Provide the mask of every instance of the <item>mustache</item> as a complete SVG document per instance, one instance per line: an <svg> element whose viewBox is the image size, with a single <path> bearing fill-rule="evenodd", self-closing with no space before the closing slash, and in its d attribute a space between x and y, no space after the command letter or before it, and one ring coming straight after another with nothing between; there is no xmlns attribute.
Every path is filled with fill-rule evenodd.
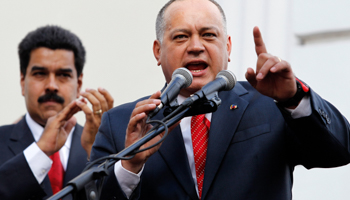
<svg viewBox="0 0 350 200"><path fill-rule="evenodd" d="M43 95L38 98L38 102L41 103L43 103L49 101L54 101L58 103L63 104L65 100L61 97L59 96L55 93L47 93Z"/></svg>

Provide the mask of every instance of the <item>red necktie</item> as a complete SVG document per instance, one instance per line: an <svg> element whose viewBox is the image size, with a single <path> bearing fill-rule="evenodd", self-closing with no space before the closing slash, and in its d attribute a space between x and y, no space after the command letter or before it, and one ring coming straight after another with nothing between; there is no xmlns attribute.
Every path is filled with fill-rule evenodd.
<svg viewBox="0 0 350 200"><path fill-rule="evenodd" d="M191 120L191 132L193 148L195 165L196 171L197 184L198 184L199 199L201 198L203 182L204 177L204 173L206 158L208 142L208 135L210 127L210 120L206 119L204 114L201 115L193 116Z"/></svg>
<svg viewBox="0 0 350 200"><path fill-rule="evenodd" d="M53 163L49 172L48 173L53 193L54 194L58 192L62 189L63 183L64 170L61 162L59 153L58 151L49 157L52 159Z"/></svg>

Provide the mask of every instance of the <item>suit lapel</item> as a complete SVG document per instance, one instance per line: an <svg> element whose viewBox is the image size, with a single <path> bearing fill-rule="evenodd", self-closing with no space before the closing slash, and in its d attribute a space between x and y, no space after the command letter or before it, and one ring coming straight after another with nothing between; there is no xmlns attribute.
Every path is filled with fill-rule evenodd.
<svg viewBox="0 0 350 200"><path fill-rule="evenodd" d="M87 162L87 155L84 149L82 148L81 143L81 136L83 128L79 125L77 124L73 133L71 146L70 148L68 161L67 168L65 172L63 185L66 186L66 184L74 178L81 173Z"/></svg>
<svg viewBox="0 0 350 200"><path fill-rule="evenodd" d="M239 97L240 96L248 93L238 82L235 87L232 91L222 92L219 93L219 97L221 98L222 102L217 111L213 113L211 123L209 134L209 139L205 171L203 187L202 195L202 199L204 199L214 179L223 159L232 139L242 117L244 112L247 107L249 103L245 100ZM230 105L237 105L237 109L230 109Z"/></svg>
<svg viewBox="0 0 350 200"><path fill-rule="evenodd" d="M179 124L166 138L158 152L167 164L170 169L174 175L183 187L187 194L193 199L198 199L194 184L190 170L188 162L187 155L185 148L181 131Z"/></svg>
<svg viewBox="0 0 350 200"><path fill-rule="evenodd" d="M11 134L10 142L9 143L9 147L14 154L16 155L22 152L30 145L35 141L32 133L29 128L25 119L25 117L23 117L15 126ZM41 186L46 193L48 195L52 195L52 190L50 182L48 176L46 176L41 184Z"/></svg>
<svg viewBox="0 0 350 200"><path fill-rule="evenodd" d="M25 117L23 117L15 126L12 132L10 133L11 135L9 143L9 147L14 154L15 155L19 154L20 153L31 144L34 142L34 138L25 120Z"/></svg>

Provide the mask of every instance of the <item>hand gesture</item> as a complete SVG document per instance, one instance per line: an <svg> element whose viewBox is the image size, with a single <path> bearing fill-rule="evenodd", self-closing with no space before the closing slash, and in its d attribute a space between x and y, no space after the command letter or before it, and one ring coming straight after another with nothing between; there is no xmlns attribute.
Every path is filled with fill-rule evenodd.
<svg viewBox="0 0 350 200"><path fill-rule="evenodd" d="M262 94L270 97L278 101L283 101L293 97L297 90L296 85L295 77L293 73L292 69L289 63L285 61L280 59L279 57L268 54L260 32L259 27L254 27L253 33L254 37L255 47L256 53L258 57L256 69L256 74L252 68L248 68L245 76L249 83Z"/></svg>
<svg viewBox="0 0 350 200"><path fill-rule="evenodd" d="M42 135L37 143L38 147L48 156L52 155L60 149L65 143L69 133L76 123L76 119L72 116L81 109L77 106L77 101L73 101L68 105L61 111L56 115L49 118L46 124L44 131Z"/></svg>
<svg viewBox="0 0 350 200"><path fill-rule="evenodd" d="M149 99L138 102L135 107L131 115L129 123L127 127L126 133L126 137L125 146L127 147L129 146L142 137L152 128L152 125L146 124L147 114L151 111L155 109L161 102L158 98L160 97L160 91L158 91L149 98ZM134 173L138 173L148 158L160 148L161 144L159 144L152 148L142 152L136 154L135 157L130 160L122 160L122 166L126 169ZM164 136L164 132L155 137L151 140L139 148L142 149L148 147L158 142ZM177 123L169 128L169 132L179 124Z"/></svg>
<svg viewBox="0 0 350 200"><path fill-rule="evenodd" d="M95 137L98 131L101 121L102 114L107 111L113 107L114 100L107 90L102 88L98 88L98 90L90 89L86 89L85 92L81 92L81 96L87 99L83 99L77 103L79 107L84 113L86 117L86 121L84 127L81 138L81 143L88 155L90 157L91 148L95 140ZM92 106L92 111L87 104L88 100Z"/></svg>

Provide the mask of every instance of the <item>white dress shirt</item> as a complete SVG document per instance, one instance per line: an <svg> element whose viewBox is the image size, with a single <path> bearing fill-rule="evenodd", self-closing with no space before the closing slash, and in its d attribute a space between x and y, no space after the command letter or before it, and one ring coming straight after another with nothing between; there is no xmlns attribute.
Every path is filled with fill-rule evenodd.
<svg viewBox="0 0 350 200"><path fill-rule="evenodd" d="M128 199L139 182L143 169L137 174L131 172L122 167L121 162L122 161L118 161L114 167L115 176L116 176L119 184L126 195ZM196 175L194 158L193 151L191 133L191 117L186 117L181 119L180 126L188 159L192 176L194 182L196 187L197 194L198 196L198 188ZM298 106L294 109L285 109L290 112L293 119L301 118L302 117L311 115L312 111L311 107L310 98L309 96L305 96L301 101ZM179 104L181 104L186 98L180 95L177 98ZM211 122L212 113L208 113L204 116Z"/></svg>
<svg viewBox="0 0 350 200"><path fill-rule="evenodd" d="M23 151L24 155L33 174L36 178L39 184L41 184L45 177L48 173L50 169L52 164L52 160L40 149L36 143L40 138L44 130L44 128L33 120L28 113L25 115L25 119L34 137L35 141ZM75 127L73 127L63 147L59 151L61 162L65 171L68 163L69 153L70 149L72 140L72 134L74 131Z"/></svg>

